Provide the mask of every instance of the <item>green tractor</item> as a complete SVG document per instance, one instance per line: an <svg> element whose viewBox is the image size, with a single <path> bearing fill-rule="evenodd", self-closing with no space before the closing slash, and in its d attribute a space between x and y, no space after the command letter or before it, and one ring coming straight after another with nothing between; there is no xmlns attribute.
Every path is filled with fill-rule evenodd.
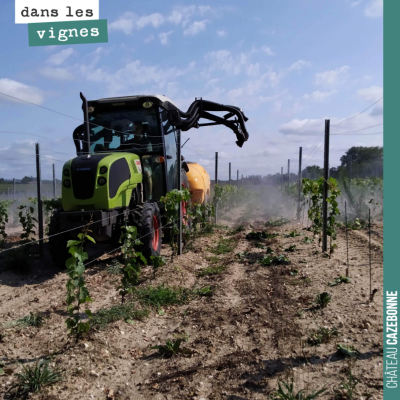
<svg viewBox="0 0 400 400"><path fill-rule="evenodd" d="M167 232L164 204L159 199L171 190L185 187L190 190L186 174L188 166L181 155L180 132L201 126L224 125L235 131L237 144L240 148L249 136L245 126L247 119L240 108L223 105L197 98L186 112L182 112L170 99L160 95L142 95L104 99L89 101L81 94L84 123L74 130L73 137L77 156L64 164L62 174L62 207L53 213L49 227L49 244L53 259L60 266L64 266L68 253L66 247L67 241L77 236L83 226L91 222L91 235L96 242L115 243L119 240L122 227L127 217L129 224L136 226L142 243L141 250L146 258L160 254L163 231ZM222 112L226 115L218 116L211 112ZM212 121L200 124L200 118ZM185 214L186 205L181 205Z"/></svg>

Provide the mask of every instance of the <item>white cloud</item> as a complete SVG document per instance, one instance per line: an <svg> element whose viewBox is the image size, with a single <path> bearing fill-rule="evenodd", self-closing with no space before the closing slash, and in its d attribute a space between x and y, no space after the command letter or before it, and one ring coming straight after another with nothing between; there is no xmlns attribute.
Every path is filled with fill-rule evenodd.
<svg viewBox="0 0 400 400"><path fill-rule="evenodd" d="M294 63L290 66L289 66L287 70L290 72L296 70L301 71L302 68L307 67L311 67L312 65L310 62L302 60L298 60L298 61Z"/></svg>
<svg viewBox="0 0 400 400"><path fill-rule="evenodd" d="M266 46L262 46L260 50L268 55L273 56L275 55L273 51L272 51L270 47Z"/></svg>
<svg viewBox="0 0 400 400"><path fill-rule="evenodd" d="M332 95L337 92L334 90L327 92L315 91L309 94L304 94L303 97L306 100L310 100L320 102L324 101L326 98Z"/></svg>
<svg viewBox="0 0 400 400"><path fill-rule="evenodd" d="M357 93L360 97L366 100L371 101L376 101L382 97L383 97L383 88L379 86L371 86L371 87L358 90Z"/></svg>
<svg viewBox="0 0 400 400"><path fill-rule="evenodd" d="M205 30L206 28L206 24L210 22L207 20L203 20L201 21L194 21L188 28L184 30L183 34L186 35L195 35Z"/></svg>
<svg viewBox="0 0 400 400"><path fill-rule="evenodd" d="M317 85L328 86L335 86L339 84L344 82L347 79L349 67L347 66L344 66L337 68L334 70L327 71L315 74L315 82Z"/></svg>
<svg viewBox="0 0 400 400"><path fill-rule="evenodd" d="M159 38L162 45L167 45L169 42L169 37L172 33L174 31L171 31L167 32L163 32L159 34Z"/></svg>
<svg viewBox="0 0 400 400"><path fill-rule="evenodd" d="M154 35L150 34L152 35L147 36L144 40L145 43L148 43L155 39Z"/></svg>
<svg viewBox="0 0 400 400"><path fill-rule="evenodd" d="M370 18L378 18L383 16L383 0L371 0L365 8L364 11L365 15Z"/></svg>
<svg viewBox="0 0 400 400"><path fill-rule="evenodd" d="M149 15L143 16L138 18L136 22L136 26L138 30L142 29L147 26L152 25L155 29L164 23L164 16L159 13L154 13Z"/></svg>
<svg viewBox="0 0 400 400"><path fill-rule="evenodd" d="M0 79L0 92L10 96L13 96L19 99L23 100L37 104L42 104L44 100L44 95L42 91L38 88L33 86L26 85L17 81L12 80L5 78ZM0 101L5 101L16 102L20 104L24 104L16 100L12 99L12 98L0 95Z"/></svg>
<svg viewBox="0 0 400 400"><path fill-rule="evenodd" d="M217 31L218 36L221 37L225 37L227 36L227 32L224 30L221 30Z"/></svg>
<svg viewBox="0 0 400 400"><path fill-rule="evenodd" d="M60 68L44 67L39 71L41 75L47 78L55 80L74 80L74 75L65 68Z"/></svg>
<svg viewBox="0 0 400 400"><path fill-rule="evenodd" d="M109 31L118 30L123 32L127 35L131 33L135 28L135 23L137 19L137 15L131 12L125 12L120 18L113 22L109 24Z"/></svg>
<svg viewBox="0 0 400 400"><path fill-rule="evenodd" d="M47 63L54 65L60 65L65 61L73 54L75 53L75 50L73 48L69 48L64 50L63 50L58 53L52 55L48 58Z"/></svg>

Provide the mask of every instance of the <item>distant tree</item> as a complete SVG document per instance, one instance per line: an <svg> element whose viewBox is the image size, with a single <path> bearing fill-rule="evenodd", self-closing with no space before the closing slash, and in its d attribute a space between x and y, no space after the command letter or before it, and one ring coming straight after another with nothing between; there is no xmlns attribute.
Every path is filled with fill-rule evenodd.
<svg viewBox="0 0 400 400"><path fill-rule="evenodd" d="M307 166L302 172L302 176L303 178L312 179L319 179L317 178L323 177L323 169L316 165L312 165L314 166Z"/></svg>
<svg viewBox="0 0 400 400"><path fill-rule="evenodd" d="M21 181L22 184L27 184L35 180L33 179L35 178L31 177L25 176Z"/></svg>
<svg viewBox="0 0 400 400"><path fill-rule="evenodd" d="M347 175L350 171L350 164L351 166L351 174L353 178L362 178L379 175L383 167L383 147L376 146L376 147L359 147L353 146L340 158L342 170L347 169Z"/></svg>

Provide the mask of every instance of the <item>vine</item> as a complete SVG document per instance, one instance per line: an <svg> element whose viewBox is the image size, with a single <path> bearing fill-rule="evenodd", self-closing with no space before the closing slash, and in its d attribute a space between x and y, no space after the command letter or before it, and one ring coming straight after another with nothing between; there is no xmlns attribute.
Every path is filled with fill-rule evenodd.
<svg viewBox="0 0 400 400"><path fill-rule="evenodd" d="M121 302L124 303L126 295L132 293L133 287L137 284L141 270L140 265L140 260L147 265L147 261L141 252L135 252L134 246L142 244L137 238L137 227L127 225L127 220L125 215L125 226L121 227L122 231L119 243L124 243L122 247L122 251L124 255L124 266L122 269L122 273L121 284L118 288L121 296Z"/></svg>
<svg viewBox="0 0 400 400"><path fill-rule="evenodd" d="M321 241L321 236L323 221L322 215L323 207L323 197L324 179L320 178L317 180L311 180L304 178L302 179L303 186L303 193L304 197L309 196L310 208L309 206L308 215L312 224L310 229L315 235L319 235L319 241ZM336 179L330 177L327 182L328 184L328 195L327 199L328 207L327 234L330 238L330 254L332 254L337 245L331 242L336 239L336 216L340 214L337 199L341 192L338 186Z"/></svg>
<svg viewBox="0 0 400 400"><path fill-rule="evenodd" d="M37 219L31 215L34 213L34 207L25 205L21 205L16 209L20 210L18 214L20 223L22 224L24 232L25 233L21 234L21 239L25 239L30 240L30 236L35 234L35 230L34 230L36 227L34 223L38 223Z"/></svg>
<svg viewBox="0 0 400 400"><path fill-rule="evenodd" d="M179 208L182 202L189 202L191 195L188 189L185 188L181 190L175 189L166 194L166 196L162 196L160 200L165 203L165 210L167 219L167 223L172 225L172 231L170 244L172 252L171 257L172 260L177 248L175 237L179 232L177 221L179 218Z"/></svg>
<svg viewBox="0 0 400 400"><path fill-rule="evenodd" d="M78 240L68 240L67 247L71 256L66 262L67 274L69 278L66 284L67 294L66 300L68 316L66 323L70 336L73 336L77 340L89 331L90 326L89 322L81 322L80 308L82 304L93 301L91 298L83 276L85 271L84 261L88 259L88 255L84 250L84 245L87 240L95 243L95 240L88 234L90 222L84 229L83 232L78 234ZM90 318L92 318L92 314L89 309L85 309L85 314Z"/></svg>
<svg viewBox="0 0 400 400"><path fill-rule="evenodd" d="M0 201L0 246L1 248L4 244L8 235L7 234L5 230L6 226L6 223L8 223L8 212L9 206L13 203L10 201Z"/></svg>

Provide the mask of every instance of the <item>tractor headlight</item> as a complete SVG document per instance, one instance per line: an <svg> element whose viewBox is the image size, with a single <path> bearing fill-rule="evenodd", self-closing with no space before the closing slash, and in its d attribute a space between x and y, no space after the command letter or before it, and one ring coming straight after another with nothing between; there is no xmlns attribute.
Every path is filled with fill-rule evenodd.
<svg viewBox="0 0 400 400"><path fill-rule="evenodd" d="M97 183L101 186L105 185L107 181L106 182L106 178L102 177L99 177L97 182L99 182Z"/></svg>
<svg viewBox="0 0 400 400"><path fill-rule="evenodd" d="M70 175L70 171L67 169L66 168L63 172L65 176L69 177Z"/></svg>
<svg viewBox="0 0 400 400"><path fill-rule="evenodd" d="M65 179L63 183L64 183L64 187L69 188L71 187L71 181L69 179Z"/></svg>
<svg viewBox="0 0 400 400"><path fill-rule="evenodd" d="M103 174L105 174L108 170L109 169L105 166L102 166L100 169L100 173Z"/></svg>

